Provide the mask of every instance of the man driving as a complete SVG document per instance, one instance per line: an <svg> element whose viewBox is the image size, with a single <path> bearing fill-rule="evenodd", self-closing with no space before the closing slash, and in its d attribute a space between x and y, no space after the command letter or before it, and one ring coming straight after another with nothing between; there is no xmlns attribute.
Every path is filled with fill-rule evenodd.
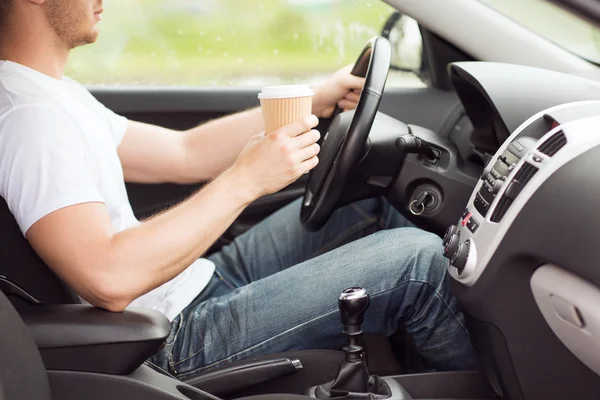
<svg viewBox="0 0 600 400"><path fill-rule="evenodd" d="M298 200L275 213L217 252L200 258L250 203L262 196L281 190L318 164L318 118L328 118L336 106L347 109L355 108L364 81L343 68L314 90L312 116L281 128L265 137L260 108L212 121L184 132L127 120L104 107L83 86L62 75L71 49L97 40L102 0L0 0L0 191L27 240L46 264L86 302L117 313L131 306L150 308L165 313L173 328L163 347L149 361L179 378L189 378L209 368L252 356L298 349L340 348L346 338L341 334L336 299L344 288L360 284L371 294L371 306L365 317L363 331L391 335L404 324L428 366L440 370L472 368L476 362L458 302L450 293L440 237L414 227L384 199L364 200L337 210L322 231L308 234L300 225ZM124 181L146 183L209 183L182 203L144 221L136 220L126 193Z"/></svg>

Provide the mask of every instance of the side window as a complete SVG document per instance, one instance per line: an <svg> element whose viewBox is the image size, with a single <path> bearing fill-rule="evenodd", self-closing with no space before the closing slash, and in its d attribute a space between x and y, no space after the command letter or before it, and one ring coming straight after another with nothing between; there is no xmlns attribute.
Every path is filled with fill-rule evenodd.
<svg viewBox="0 0 600 400"><path fill-rule="evenodd" d="M380 34L394 9L379 0L105 0L103 19L98 26L100 33L97 43L74 50L65 74L85 84L96 85L176 85L199 86L262 85L320 81L342 66L353 63L369 38ZM388 86L424 86L413 72L396 70L390 73Z"/></svg>

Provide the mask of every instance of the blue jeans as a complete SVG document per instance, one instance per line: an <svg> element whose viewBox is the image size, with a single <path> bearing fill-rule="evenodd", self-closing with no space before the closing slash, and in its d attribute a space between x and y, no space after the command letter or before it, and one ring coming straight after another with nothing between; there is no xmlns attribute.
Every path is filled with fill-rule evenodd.
<svg viewBox="0 0 600 400"><path fill-rule="evenodd" d="M365 332L392 335L402 323L414 339L419 352L429 367L439 370L469 369L476 365L474 353L457 301L451 294L448 286L447 263L442 254L440 237L416 228L383 199L371 199L349 205L336 211L323 229L315 233L307 233L299 223L300 202L296 201L267 218L218 252L209 257L216 265L215 275L200 295L173 320L171 333L162 348L148 361L180 379L188 379L208 369L253 356L302 349L341 348L345 343L337 305L338 296L346 287L363 286L371 296L371 304L366 313L363 328Z"/></svg>

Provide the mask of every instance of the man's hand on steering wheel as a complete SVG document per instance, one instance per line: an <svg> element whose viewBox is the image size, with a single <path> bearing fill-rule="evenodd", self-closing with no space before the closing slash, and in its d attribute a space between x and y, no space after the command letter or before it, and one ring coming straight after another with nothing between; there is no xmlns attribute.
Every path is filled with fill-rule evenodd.
<svg viewBox="0 0 600 400"><path fill-rule="evenodd" d="M364 85L365 78L350 74L354 65L350 65L336 71L327 81L317 86L313 87L314 94L313 101L313 114L320 118L330 118L336 107L346 110L355 109L358 103L360 97L360 93Z"/></svg>

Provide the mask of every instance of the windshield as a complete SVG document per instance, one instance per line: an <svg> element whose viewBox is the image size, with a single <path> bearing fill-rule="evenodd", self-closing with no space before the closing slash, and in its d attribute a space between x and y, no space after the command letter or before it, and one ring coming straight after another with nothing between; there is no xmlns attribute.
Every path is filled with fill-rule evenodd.
<svg viewBox="0 0 600 400"><path fill-rule="evenodd" d="M600 65L600 29L590 23L546 0L478 0L556 44L579 56Z"/></svg>

